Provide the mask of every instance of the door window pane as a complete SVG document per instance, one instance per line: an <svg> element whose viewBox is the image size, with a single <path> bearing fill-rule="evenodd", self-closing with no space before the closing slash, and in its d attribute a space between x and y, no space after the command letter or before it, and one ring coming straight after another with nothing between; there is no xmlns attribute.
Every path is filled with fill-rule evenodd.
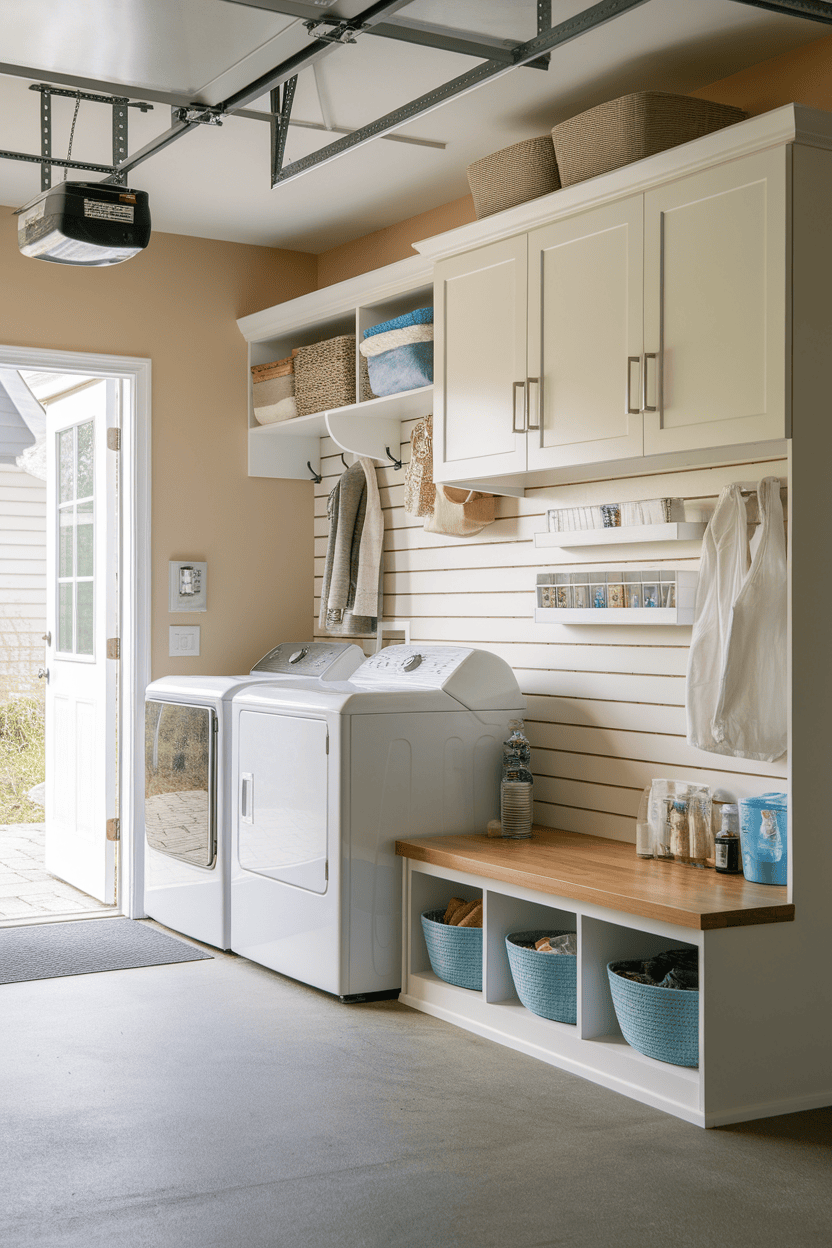
<svg viewBox="0 0 832 1248"><path fill-rule="evenodd" d="M57 623L58 649L61 653L92 656L94 652L94 422L90 420L57 433L57 456L58 529L57 538Z"/></svg>
<svg viewBox="0 0 832 1248"><path fill-rule="evenodd" d="M93 581L78 581L76 589L77 623L76 653L93 655Z"/></svg>
<svg viewBox="0 0 832 1248"><path fill-rule="evenodd" d="M59 503L71 501L75 496L74 485L74 429L68 429L57 434L58 445Z"/></svg>
<svg viewBox="0 0 832 1248"><path fill-rule="evenodd" d="M59 543L58 574L61 578L73 576L74 561L73 556L74 522L73 507L60 510L59 515Z"/></svg>
<svg viewBox="0 0 832 1248"><path fill-rule="evenodd" d="M77 486L75 497L80 499L91 497L93 493L93 472L94 460L93 421L77 426Z"/></svg>
<svg viewBox="0 0 832 1248"><path fill-rule="evenodd" d="M93 575L94 531L93 502L91 501L79 503L77 507L77 576L82 577Z"/></svg>
<svg viewBox="0 0 832 1248"><path fill-rule="evenodd" d="M73 583L59 585L58 599L59 603L58 610L58 650L65 653L73 651Z"/></svg>

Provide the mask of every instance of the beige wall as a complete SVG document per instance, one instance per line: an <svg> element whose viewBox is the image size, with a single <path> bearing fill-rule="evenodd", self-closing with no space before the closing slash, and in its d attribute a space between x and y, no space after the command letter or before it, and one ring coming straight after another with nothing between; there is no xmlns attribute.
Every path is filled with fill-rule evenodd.
<svg viewBox="0 0 832 1248"><path fill-rule="evenodd" d="M322 288L414 255L413 242L436 235L475 220L473 199L468 195L461 198L318 255L318 287Z"/></svg>
<svg viewBox="0 0 832 1248"><path fill-rule="evenodd" d="M151 358L153 368L152 485L152 641L154 677L169 672L227 673L245 670L275 642L308 634L308 605L312 592L312 493L307 483L247 477L246 346L235 319L316 288L316 257L299 253L155 233L146 252L112 269L91 270L43 263L21 257L16 246L16 220L6 208L0 232L0 341L4 344ZM167 614L168 559L208 560L208 612L199 615ZM188 622L201 624L200 659L168 659L168 624Z"/></svg>
<svg viewBox="0 0 832 1248"><path fill-rule="evenodd" d="M694 91L690 94L744 108L754 116L792 101L827 111L832 111L832 35ZM318 257L318 287L324 287L413 255L412 242L439 234L475 219L473 201L469 195L325 252Z"/></svg>

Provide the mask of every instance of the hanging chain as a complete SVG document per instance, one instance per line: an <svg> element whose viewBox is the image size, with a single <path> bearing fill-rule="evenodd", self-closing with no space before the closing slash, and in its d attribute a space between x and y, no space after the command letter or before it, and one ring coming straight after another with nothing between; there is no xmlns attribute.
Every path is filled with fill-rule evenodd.
<svg viewBox="0 0 832 1248"><path fill-rule="evenodd" d="M77 94L73 118L71 126L67 156L67 161L71 160L71 154L76 124L80 106L81 98L81 92L79 88ZM64 174L64 180L66 183L68 176L69 168L66 168Z"/></svg>

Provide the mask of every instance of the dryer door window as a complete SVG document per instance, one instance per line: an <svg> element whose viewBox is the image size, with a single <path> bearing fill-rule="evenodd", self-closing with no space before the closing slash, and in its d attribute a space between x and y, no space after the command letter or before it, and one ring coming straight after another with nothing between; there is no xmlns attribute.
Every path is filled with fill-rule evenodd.
<svg viewBox="0 0 832 1248"><path fill-rule="evenodd" d="M327 808L328 786L327 727L324 721L248 711L240 713L239 733L238 854L242 869L317 893L327 892Z"/></svg>
<svg viewBox="0 0 832 1248"><path fill-rule="evenodd" d="M159 852L203 868L213 868L216 861L215 773L216 714L210 707L151 701L146 701L145 729L145 826L148 845Z"/></svg>

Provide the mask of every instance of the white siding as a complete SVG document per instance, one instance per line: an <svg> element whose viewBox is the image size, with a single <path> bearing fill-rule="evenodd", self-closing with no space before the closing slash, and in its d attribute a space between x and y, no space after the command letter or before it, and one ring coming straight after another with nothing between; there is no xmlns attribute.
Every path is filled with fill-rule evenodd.
<svg viewBox="0 0 832 1248"><path fill-rule="evenodd" d="M46 630L46 483L13 466L3 464L0 468L0 698L12 693L29 691L37 686L36 670L44 661L43 634Z"/></svg>
<svg viewBox="0 0 832 1248"><path fill-rule="evenodd" d="M786 482L787 462L775 461L531 490L525 499L498 498L496 522L474 538L458 539L425 534L422 521L403 512L403 472L379 467L378 480L385 521L385 616L412 620L412 642L450 642L492 650L511 663L528 703L527 729L533 750L537 820L544 825L632 841L640 792L654 777L665 776L700 781L742 797L785 788L786 762L764 764L703 753L686 745L684 691L690 627L534 624L533 617L535 575L542 568L595 562L608 568L625 561L697 567L699 543L621 546L566 551L534 548L533 533L546 528L545 508L668 496L683 497L691 507L712 507L723 484L777 475ZM323 482L315 488L315 633L327 533L326 498L343 468L336 445L325 437L321 446ZM408 440L414 422L406 423L401 436Z"/></svg>

